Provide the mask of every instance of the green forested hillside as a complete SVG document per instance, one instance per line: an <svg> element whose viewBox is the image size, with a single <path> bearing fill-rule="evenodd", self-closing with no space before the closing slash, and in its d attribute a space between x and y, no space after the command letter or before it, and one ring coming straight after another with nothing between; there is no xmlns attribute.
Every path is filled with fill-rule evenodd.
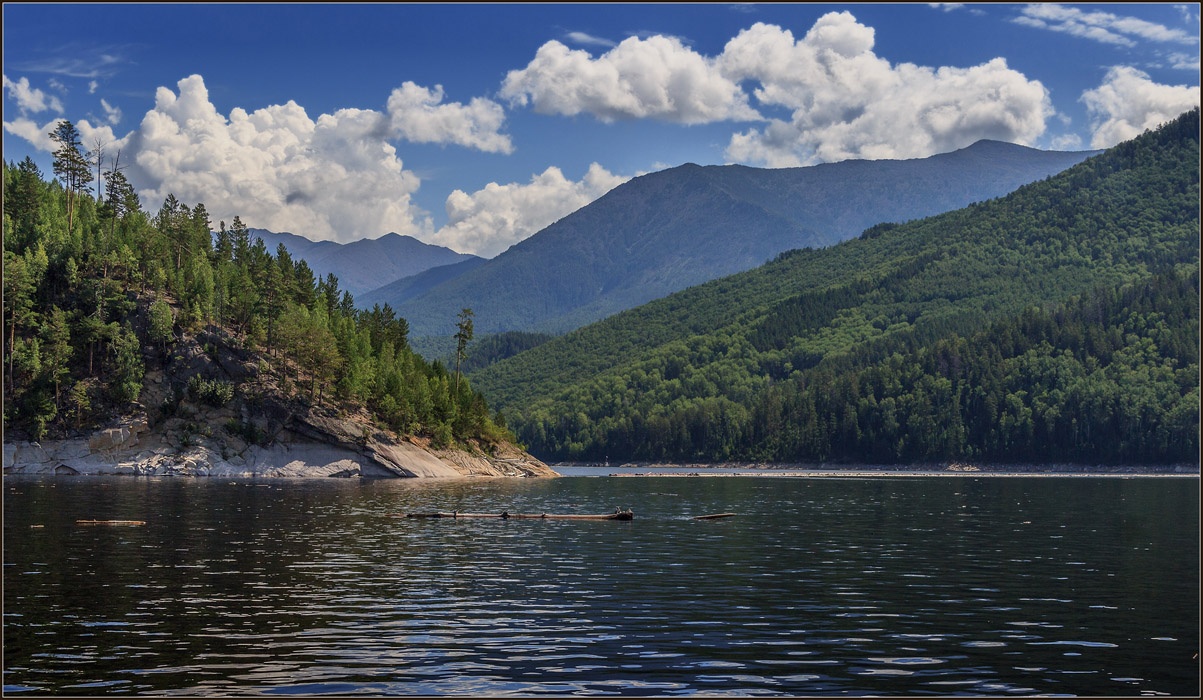
<svg viewBox="0 0 1203 700"><path fill-rule="evenodd" d="M656 459L889 460L977 457L1005 460L1053 459L1164 461L1189 456L1198 426L1198 401L1189 399L1191 371L1197 379L1198 348L1182 347L1182 329L1170 317L1197 324L1197 308L1161 289L1186 284L1199 264L1199 116L1197 111L1009 196L920 221L869 228L859 238L826 249L791 251L760 268L701 285L568 334L473 374L476 385L504 406L511 425L537 455L559 458L611 457ZM1070 314L1093 295L1149 294L1177 316L1084 316L1081 333L1108 337L1108 344L1040 346L1041 335L1015 357L1006 342L977 336L1026 323L1022 314ZM942 339L954 348L974 347L961 366L979 375L932 374L924 367ZM1033 374L1041 362L1064 363L1064 350L1082 367L1059 366L1065 382L1080 374L1074 398L1044 393L1070 391L1069 384L1048 384ZM1000 364L982 367L973 352L989 355L996 344ZM850 387L845 401L828 400L828 387ZM1161 344L1162 323L1171 325L1172 349ZM1126 400L1147 389L1157 400ZM996 384L981 383L986 371L998 373ZM885 383L866 393L870 375ZM952 415L962 409L960 434Z"/></svg>
<svg viewBox="0 0 1203 700"><path fill-rule="evenodd" d="M56 127L55 179L49 182L30 159L4 166L4 435L52 438L111 421L118 414L144 407L152 422L172 406L137 406L145 373L178 360L172 346L185 337L197 339L215 359L227 348L251 359L251 371L303 402L335 402L342 407L367 406L380 424L401 433L430 436L437 446L470 439L488 442L506 437L493 423L482 395L438 363L429 364L408 348L406 323L387 306L360 312L332 274L318 280L304 260L294 260L282 244L273 257L236 217L231 229L221 222L215 241L204 204L189 207L169 195L157 213L148 215L115 163L100 163L80 150L78 132L65 120ZM242 386L217 375L171 389L179 396L191 391L216 404L244 398L252 408L263 384ZM93 196L97 168L103 177L99 201Z"/></svg>

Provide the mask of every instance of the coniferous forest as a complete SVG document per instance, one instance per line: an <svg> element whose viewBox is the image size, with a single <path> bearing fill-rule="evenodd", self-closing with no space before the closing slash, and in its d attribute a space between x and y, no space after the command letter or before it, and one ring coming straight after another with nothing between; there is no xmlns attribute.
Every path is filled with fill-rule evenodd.
<svg viewBox="0 0 1203 700"><path fill-rule="evenodd" d="M203 204L187 205L169 195L155 214L144 212L115 155L84 151L70 122L57 126L53 178L28 160L4 166L4 428L37 440L94 428L137 406L146 372L173 361L173 350L185 337L225 343L254 354L259 371L300 402L367 407L378 424L404 434L428 436L436 446L512 439L499 412L491 418L485 394L502 406L526 447L543 459L602 459L911 462L966 459L1005 462L1159 463L1197 460L1199 447L1199 115L1197 110L1061 173L997 199L915 222L873 226L856 239L827 248L787 251L763 267L685 290L559 337L511 332L472 345L472 313L461 313L455 362L428 362L409 347L407 323L388 306L359 311L333 275L317 280L308 265L279 246L273 256L239 219L213 227ZM178 389L217 406L258 389L216 379L199 378Z"/></svg>
<svg viewBox="0 0 1203 700"><path fill-rule="evenodd" d="M1003 462L1159 463L1197 461L1199 452L1199 113L1197 109L1159 128L1010 195L920 221L873 226L856 239L823 249L785 252L766 266L689 289L562 336L473 373L475 383L500 405L520 438L543 459L633 459L678 461L915 462L964 459Z"/></svg>
<svg viewBox="0 0 1203 700"><path fill-rule="evenodd" d="M33 439L61 437L109 422L137 405L146 371L172 361L173 348L184 338L205 337L210 353L220 341L257 357L259 375L273 377L284 392L302 402L368 407L377 423L403 434L428 436L436 447L472 439L486 443L507 439L508 433L491 420L484 397L465 379L437 362L429 363L408 347L406 323L387 306L359 311L333 275L317 280L305 260L294 260L281 244L273 255L235 216L230 227L220 221L215 234L204 204L187 205L169 194L156 213L145 212L123 173L119 155L84 149L74 125L62 120L51 135L57 146L52 173L42 173L29 158L4 168L4 414L6 437L23 434ZM199 377L179 389L218 406L253 389L215 378ZM171 408L149 406L151 415Z"/></svg>

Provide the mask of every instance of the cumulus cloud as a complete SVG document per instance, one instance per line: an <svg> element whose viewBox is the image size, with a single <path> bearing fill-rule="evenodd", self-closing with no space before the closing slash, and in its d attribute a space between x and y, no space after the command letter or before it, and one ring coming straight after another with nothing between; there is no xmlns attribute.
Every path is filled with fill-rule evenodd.
<svg viewBox="0 0 1203 700"><path fill-rule="evenodd" d="M122 119L121 109L101 99L108 124L77 123L85 147L103 141L109 154L121 149L126 173L148 209L156 209L169 192L188 204L204 202L215 222L238 215L250 225L343 242L395 232L425 238L435 231L429 216L411 200L421 182L413 172L406 171L391 140L456 144L487 151L509 153L514 149L509 137L499 133L505 117L500 105L484 98L465 103L445 103L441 86L429 89L407 82L390 94L385 111L345 109L312 117L294 101L250 111L235 107L227 115L217 112L200 74L179 80L175 90L158 87L153 108L145 114L136 129L118 139L111 128ZM27 140L41 150L54 150L48 135L57 120L41 125L25 115L4 123L5 131Z"/></svg>
<svg viewBox="0 0 1203 700"><path fill-rule="evenodd" d="M418 187L417 177L403 171L392 147L378 138L383 117L374 111L344 110L312 120L293 101L249 113L237 107L225 119L209 101L202 77L195 75L178 82L179 95L164 87L157 90L155 107L145 115L139 129L117 139L109 125L94 125L83 119L77 125L85 146L102 141L110 153L121 148L131 182L139 189L145 206L154 209L169 192L188 203L205 202L214 219L231 219L237 213L249 222L279 230L294 230L319 238L349 240L392 230L416 234L430 229L415 222L417 213L409 206L409 194ZM4 123L5 129L50 152L54 146L47 136L55 121L40 127L27 118ZM361 207L361 199L371 199L375 206Z"/></svg>
<svg viewBox="0 0 1203 700"><path fill-rule="evenodd" d="M52 120L41 126L28 117L20 117L11 121L3 121L4 130L29 142L36 148L43 151L51 152L56 148L56 144L47 136L54 128L58 120Z"/></svg>
<svg viewBox="0 0 1203 700"><path fill-rule="evenodd" d="M1121 16L1106 12L1088 12L1076 7L1068 7L1057 4L1031 4L1024 8L1021 15L1013 20L1020 24L1064 33L1101 42L1125 46L1136 46L1133 37L1150 41L1192 44L1198 43L1198 36L1179 29L1172 29L1160 24L1133 17Z"/></svg>
<svg viewBox="0 0 1203 700"><path fill-rule="evenodd" d="M237 107L224 117L210 101L202 76L194 75L177 82L178 94L163 86L156 91L154 108L145 114L138 129L129 135L127 149L131 163L127 174L149 208L156 208L170 192L186 203L204 202L214 221L239 216L250 225L344 242L394 231L415 236L430 232L430 223L409 199L420 183L417 177L403 169L394 147L383 139L388 127L386 115L370 110L345 109L313 119L294 101L249 112Z"/></svg>
<svg viewBox="0 0 1203 700"><path fill-rule="evenodd" d="M1002 57L970 68L945 67L933 68L906 63L893 65L873 52L875 32L845 11L823 15L803 38L796 40L789 30L759 22L727 43L719 63L731 79L759 81L754 93L759 102L792 109L790 120L772 119L766 127L733 134L725 154L729 160L784 167L857 158L917 158L960 148L984 138L1030 144L1044 132L1046 119L1054 114L1047 91L1041 83L1009 68Z"/></svg>
<svg viewBox="0 0 1203 700"><path fill-rule="evenodd" d="M44 111L51 110L60 114L64 112L62 104L57 97L49 96L40 89L32 88L27 77L22 77L16 81L10 80L6 75L2 75L3 86L7 91L9 98L15 100L19 109L22 114L32 113L36 114Z"/></svg>
<svg viewBox="0 0 1203 700"><path fill-rule="evenodd" d="M11 121L3 122L4 130L27 141L37 149L53 153L60 146L48 137L62 119L56 118L41 125L26 117L21 117ZM95 126L85 119L75 124L80 136L80 143L85 151L98 142L106 144L106 151L110 153L125 147L130 137L117 138L111 128L106 125Z"/></svg>
<svg viewBox="0 0 1203 700"><path fill-rule="evenodd" d="M1091 118L1092 148L1107 148L1175 118L1182 113L1200 105L1200 87L1162 85L1153 81L1148 74L1129 66L1111 67L1099 88L1085 91L1081 97Z"/></svg>
<svg viewBox="0 0 1203 700"><path fill-rule="evenodd" d="M111 106L103 97L100 101L102 107L106 113L106 117L110 124L116 125L121 121L122 115L122 111L117 107Z"/></svg>
<svg viewBox="0 0 1203 700"><path fill-rule="evenodd" d="M437 244L487 257L492 257L601 196L629 178L613 174L594 161L581 181L568 180L558 167L550 167L526 184L513 183L501 185L494 182L471 194L457 189L446 200L448 223L430 241Z"/></svg>
<svg viewBox="0 0 1203 700"><path fill-rule="evenodd" d="M727 120L758 120L761 116L748 105L746 96L737 84L723 75L713 59L706 58L684 45L679 38L656 35L648 38L630 37L595 60L585 50L573 50L558 41L549 41L539 48L533 60L523 69L510 71L504 80L500 95L517 105L531 104L537 113L573 115L588 113L607 123L622 119L647 118L685 124L696 124Z"/></svg>
<svg viewBox="0 0 1203 700"><path fill-rule="evenodd" d="M506 119L501 105L485 98L474 98L467 106L457 102L442 104L444 96L442 85L438 85L432 90L407 81L394 90L386 103L391 127L398 137L415 143L451 143L491 152L511 153L514 149L509 137L498 132Z"/></svg>
<svg viewBox="0 0 1203 700"><path fill-rule="evenodd" d="M89 94L94 94L99 87L99 83L95 80L91 80L88 84L88 90Z"/></svg>

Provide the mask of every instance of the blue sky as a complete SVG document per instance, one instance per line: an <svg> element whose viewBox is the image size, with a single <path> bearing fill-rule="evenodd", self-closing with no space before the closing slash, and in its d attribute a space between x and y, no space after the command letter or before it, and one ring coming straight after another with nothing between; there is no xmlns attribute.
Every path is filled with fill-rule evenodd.
<svg viewBox="0 0 1203 700"><path fill-rule="evenodd" d="M394 231L490 257L634 176L687 162L782 167L848 159L925 157L989 138L1067 150L1107 147L1199 103L1199 17L1197 4L620 5L8 4L4 5L4 159L13 162L29 156L50 174L49 126L62 117L77 123L87 146L104 141L108 158L117 152L151 211L169 191L188 204L203 200L215 221L239 214L248 225L344 242Z"/></svg>

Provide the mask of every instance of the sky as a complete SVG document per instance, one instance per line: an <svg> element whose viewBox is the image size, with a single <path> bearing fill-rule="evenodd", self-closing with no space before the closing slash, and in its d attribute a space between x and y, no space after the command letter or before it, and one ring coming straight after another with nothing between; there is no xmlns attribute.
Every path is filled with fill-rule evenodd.
<svg viewBox="0 0 1203 700"><path fill-rule="evenodd" d="M1198 4L453 4L14 4L3 6L3 150L6 163L31 157L48 178L52 173L51 129L61 118L73 121L89 150L101 143L107 169L114 156L152 213L169 193L188 205L203 201L215 225L238 215L246 225L344 243L394 232L490 258L633 177L686 163L786 168L852 159L918 158L959 149L985 138L1056 150L1105 149L1200 104L1200 21Z"/></svg>

